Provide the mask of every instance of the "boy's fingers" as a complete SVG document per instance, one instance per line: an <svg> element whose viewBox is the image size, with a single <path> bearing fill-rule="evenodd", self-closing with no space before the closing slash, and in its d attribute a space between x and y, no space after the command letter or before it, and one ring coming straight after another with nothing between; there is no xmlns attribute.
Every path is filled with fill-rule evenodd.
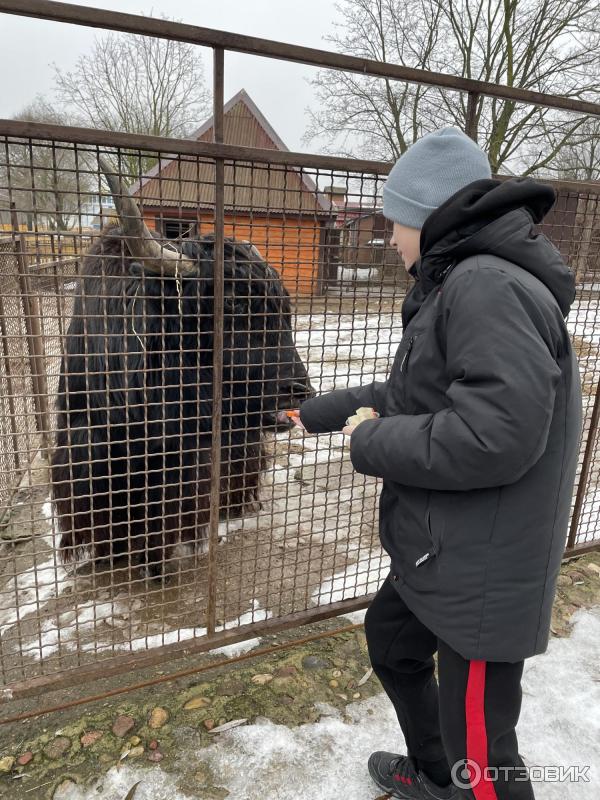
<svg viewBox="0 0 600 800"><path fill-rule="evenodd" d="M290 420L294 423L294 425L304 430L305 430L305 427L301 421L298 409L287 410L286 414Z"/></svg>

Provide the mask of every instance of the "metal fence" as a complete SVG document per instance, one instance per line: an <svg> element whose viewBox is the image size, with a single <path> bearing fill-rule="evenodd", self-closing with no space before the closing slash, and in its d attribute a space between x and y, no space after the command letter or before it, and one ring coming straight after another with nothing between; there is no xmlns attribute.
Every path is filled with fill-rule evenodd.
<svg viewBox="0 0 600 800"><path fill-rule="evenodd" d="M389 562L378 541L376 510L379 482L354 472L341 433L311 438L290 427L284 411L312 393L385 378L401 335L400 308L409 284L406 272L386 243L389 235L381 215L381 189L390 165L223 144L223 35L214 38L214 143L176 140L0 120L0 198L7 198L0 244L1 303L0 312L0 675L7 699L159 661L179 653L217 648L261 634L365 607L387 573ZM541 227L576 271L579 296L567 322L579 357L584 388L585 420L568 553L600 545L598 433L600 361L600 214L597 185L557 182L558 200ZM190 27L106 12L102 25L190 40ZM94 10L43 2L21 2L18 11L90 24L98 24ZM98 207L102 231L85 227L83 210L92 195L114 199L121 228ZM262 53L308 60L305 49L267 43ZM487 85L444 78L446 86L485 93ZM50 193L39 188L42 173L61 174ZM156 166L140 179L131 167L156 158ZM568 101L570 109L600 113L600 107ZM321 63L350 69L330 54L321 54ZM391 78L417 80L424 76L396 74L399 68L388 65ZM50 229L60 207L63 229ZM345 187L336 198L325 187Z"/></svg>

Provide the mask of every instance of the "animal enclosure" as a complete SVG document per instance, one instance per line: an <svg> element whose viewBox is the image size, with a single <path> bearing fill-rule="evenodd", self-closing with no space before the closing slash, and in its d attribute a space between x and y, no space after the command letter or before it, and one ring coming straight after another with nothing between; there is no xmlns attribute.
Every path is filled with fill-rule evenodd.
<svg viewBox="0 0 600 800"><path fill-rule="evenodd" d="M389 244L381 213L381 192L390 164L240 147L222 141L223 44L214 40L214 141L179 140L0 120L0 276L0 387L0 676L7 698L164 660L183 651L218 649L265 633L365 607L389 570L377 533L378 481L353 471L344 435L308 436L292 426L285 412L316 392L385 379L402 334L400 308L411 283ZM585 418L568 553L599 545L600 463L597 453L600 366L599 187L571 182L556 183L557 202L541 227L577 273L578 297L567 322L579 358L584 390ZM190 197L209 198L194 226L165 228L156 209L187 209L181 220L190 218ZM112 199L116 211L102 216L100 231L82 224L90 195ZM142 180L135 164L170 164L161 180ZM147 19L135 24L158 30L182 33L187 26ZM329 188L344 189L342 203ZM297 277L315 276L309 287ZM106 15L106 25L123 15ZM289 215L295 203L303 214Z"/></svg>
<svg viewBox="0 0 600 800"><path fill-rule="evenodd" d="M386 574L376 531L376 481L353 473L342 436L310 437L293 428L284 412L315 392L384 376L402 332L396 322L407 279L398 273L398 291L379 291L376 278L350 289L331 279L320 296L290 295L280 276L299 257L292 246L281 253L281 272L266 264L246 233L223 238L224 268L220 302L215 280L216 236L151 241L155 251L140 248L150 235L126 186L134 179L123 171L124 149L7 137L8 166L29 148L70 148L74 159L103 181L101 192L112 192L100 166L107 170L119 213L119 228L111 216L102 231L82 232L78 224L52 237L64 260L44 260L48 233L20 231L11 236L3 272L4 380L2 518L2 661L6 683L92 667L120 654L168 649L208 635L207 614L212 596L214 605L213 647L226 641L231 628L268 629L269 621L301 619L307 609L366 595ZM252 163L252 172L264 171L278 185L304 167ZM361 176L348 172L312 170L314 179L351 182ZM215 169L211 159L181 154L179 158ZM220 399L215 402L214 370L219 370ZM343 263L343 247L336 242L336 259ZM372 175L374 191L382 176ZM170 273L159 264L167 259Z"/></svg>

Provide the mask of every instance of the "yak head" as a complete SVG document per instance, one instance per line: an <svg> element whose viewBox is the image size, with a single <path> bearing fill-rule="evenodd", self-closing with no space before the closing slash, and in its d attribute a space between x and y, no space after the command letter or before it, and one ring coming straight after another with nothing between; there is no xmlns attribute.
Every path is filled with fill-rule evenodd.
<svg viewBox="0 0 600 800"><path fill-rule="evenodd" d="M276 270L267 264L255 246L248 242L225 237L224 248L223 303L223 414L225 427L228 420L244 419L244 427L283 429L290 426L285 410L296 407L315 393L295 346L289 294ZM214 357L214 334L218 322L215 313L215 237L212 233L182 242L163 244L147 228L136 204L121 180L101 156L100 163L114 199L122 234L132 258L129 269L130 274L164 279L155 281L163 303L165 293L177 301L183 320L183 330L196 338L199 362Z"/></svg>

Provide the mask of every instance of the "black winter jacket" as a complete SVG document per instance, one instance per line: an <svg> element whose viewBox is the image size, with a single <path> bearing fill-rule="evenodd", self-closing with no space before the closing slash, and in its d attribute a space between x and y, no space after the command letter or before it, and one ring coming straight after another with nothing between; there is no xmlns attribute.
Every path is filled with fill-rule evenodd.
<svg viewBox="0 0 600 800"><path fill-rule="evenodd" d="M382 418L362 422L351 436L351 460L357 472L383 478L379 515L381 544L391 558L391 580L401 597L424 624L465 658L514 662L546 651L557 576L565 545L581 435L582 405L580 374L564 319L575 297L574 277L547 236L532 231L555 202L555 190L528 177L505 180L476 180L452 196L427 219L421 232L421 256L410 271L416 282L402 305L403 335L387 381L354 388L336 390L304 402L299 414L308 432L338 431L358 406L375 406Z"/></svg>

